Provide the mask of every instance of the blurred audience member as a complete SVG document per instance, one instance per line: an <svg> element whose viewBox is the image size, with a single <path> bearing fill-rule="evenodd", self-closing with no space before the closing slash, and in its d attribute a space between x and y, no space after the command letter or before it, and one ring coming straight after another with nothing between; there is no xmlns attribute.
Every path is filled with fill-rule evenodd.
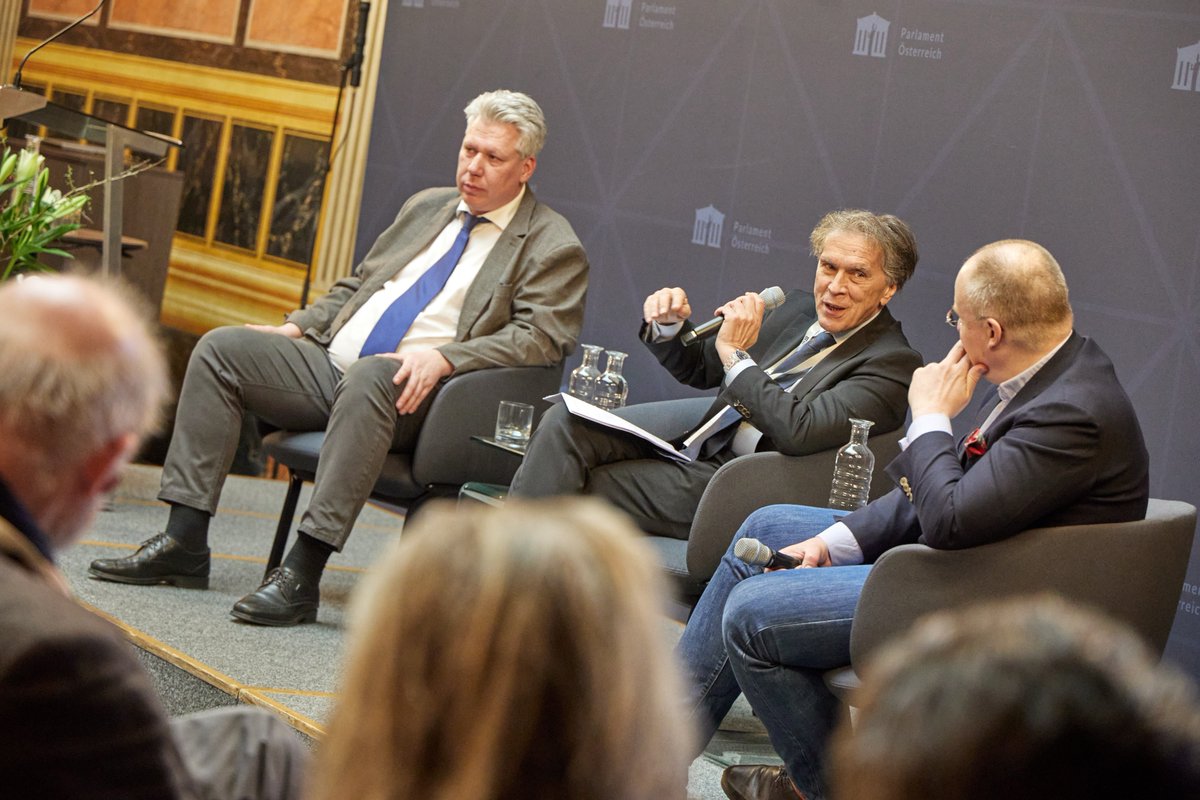
<svg viewBox="0 0 1200 800"><path fill-rule="evenodd" d="M834 748L833 788L839 800L1102 800L1106 798L1179 798L1200 796L1200 709L1193 689L1183 677L1161 666L1131 631L1093 613L1049 597L981 606L965 612L931 615L900 640L885 648L865 673L854 730L843 725Z"/></svg>
<svg viewBox="0 0 1200 800"><path fill-rule="evenodd" d="M117 485L121 469L156 422L168 384L163 358L147 327L117 290L79 277L35 276L0 287L0 541L0 726L0 772L5 798L70 798L247 800L297 798L305 753L297 738L272 714L244 707L202 712L169 722L132 648L115 627L76 604L54 562L55 554L73 542L90 524L103 497Z"/></svg>
<svg viewBox="0 0 1200 800"><path fill-rule="evenodd" d="M653 552L624 517L593 500L509 502L505 507L469 510L430 509L365 580L352 617L350 652L340 701L317 759L314 800L396 798L419 800L654 800L683 796L692 744L679 700L680 688L663 629L664 588Z"/></svg>

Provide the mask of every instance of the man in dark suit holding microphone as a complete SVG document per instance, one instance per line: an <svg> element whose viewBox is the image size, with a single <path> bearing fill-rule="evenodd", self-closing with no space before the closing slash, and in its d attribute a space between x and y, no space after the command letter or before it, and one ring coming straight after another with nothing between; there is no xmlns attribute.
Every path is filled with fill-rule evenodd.
<svg viewBox="0 0 1200 800"><path fill-rule="evenodd" d="M944 359L915 371L908 394L912 417L903 453L886 469L898 488L841 519L829 509L770 505L747 518L701 599L681 639L679 651L690 677L697 718L707 742L740 692L747 695L786 767L742 766L727 768L721 784L731 799L824 797L823 754L838 706L823 682L822 671L848 663L850 630L856 603L870 566L888 548L917 541L939 549L959 549L997 541L1032 527L1126 521L1144 518L1148 497L1148 457L1136 416L1108 358L1094 341L1075 334L1065 278L1051 253L1031 241L1009 240L986 245L970 257L960 271L948 320L960 337ZM733 548L746 537L799 559L805 568L764 571L736 559ZM949 421L964 409L982 377L996 386L976 429L956 445Z"/></svg>
<svg viewBox="0 0 1200 800"><path fill-rule="evenodd" d="M840 446L848 439L851 416L873 420L881 433L902 425L908 379L921 361L886 306L913 273L918 252L911 230L900 218L858 210L841 210L826 214L809 237L817 262L813 294L792 291L783 305L764 316L764 299L752 291L716 309L724 321L715 337L687 346L693 327L691 304L682 288L663 288L645 299L641 337L655 356L679 382L698 388L720 388L713 405L682 441L696 457L689 463L669 460L641 439L571 416L563 406L555 406L542 419L511 488L513 495L534 496L582 493L601 495L633 516L644 529L685 538L704 487L724 462L764 449L798 456Z"/></svg>

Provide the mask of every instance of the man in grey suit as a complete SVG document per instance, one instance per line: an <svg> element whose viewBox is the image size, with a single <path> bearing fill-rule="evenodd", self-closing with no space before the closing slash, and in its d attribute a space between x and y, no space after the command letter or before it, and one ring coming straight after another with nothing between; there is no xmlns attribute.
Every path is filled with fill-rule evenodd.
<svg viewBox="0 0 1200 800"><path fill-rule="evenodd" d="M765 449L798 456L839 446L849 439L850 417L871 419L880 433L896 429L903 422L909 378L921 361L886 306L914 271L918 257L915 238L900 218L858 210L840 210L825 215L809 237L817 262L813 293L790 292L784 304L765 316L764 300L754 292L736 298L715 311L725 319L715 338L686 347L681 338L693 328L689 299L682 288L665 288L645 298L641 336L655 357L681 382L697 388L720 388L712 407L678 443L691 446L697 456L690 464L669 460L641 440L574 417L559 405L544 415L510 491L515 495L538 496L582 492L601 495L632 515L644 529L685 539L703 489L720 466L739 456Z"/></svg>
<svg viewBox="0 0 1200 800"><path fill-rule="evenodd" d="M144 432L155 425L168 384L164 360L144 323L115 290L79 277L37 276L0 287L0 442L0 649L0 768L5 796L54 800L58 798L223 798L284 800L299 797L307 749L276 715L248 706L218 709L168 720L149 679L124 636L113 625L77 604L53 559L88 527Z"/></svg>
<svg viewBox="0 0 1200 800"><path fill-rule="evenodd" d="M290 625L315 620L319 599L318 584L329 554L341 549L389 451L412 448L439 383L453 374L491 367L548 365L560 362L577 344L587 281L587 257L569 222L536 199L527 187L546 133L541 108L525 94L499 90L478 96L466 109L467 129L458 155L457 188L429 189L410 198L352 276L341 281L311 307L292 313L283 325L221 328L203 337L194 352L183 385L172 442L164 467L160 499L172 504L167 528L130 557L94 561L89 572L99 578L135 584L169 583L187 587L206 588L210 565L206 531L232 460L244 411L249 410L271 425L292 430L326 430L312 499L300 522L298 539L279 569L233 608L233 617L259 625Z"/></svg>

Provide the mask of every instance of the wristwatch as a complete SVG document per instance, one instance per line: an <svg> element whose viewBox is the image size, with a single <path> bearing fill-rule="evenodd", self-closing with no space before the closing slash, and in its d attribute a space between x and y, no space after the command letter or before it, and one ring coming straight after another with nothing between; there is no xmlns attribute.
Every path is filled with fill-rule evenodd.
<svg viewBox="0 0 1200 800"><path fill-rule="evenodd" d="M752 359L751 357L746 351L739 349L735 349L725 361L723 365L726 372L730 371L739 361Z"/></svg>

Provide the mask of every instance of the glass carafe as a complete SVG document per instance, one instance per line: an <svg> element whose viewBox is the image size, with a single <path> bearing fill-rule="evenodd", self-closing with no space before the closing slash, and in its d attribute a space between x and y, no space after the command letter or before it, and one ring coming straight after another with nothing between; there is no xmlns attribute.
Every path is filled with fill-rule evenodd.
<svg viewBox="0 0 1200 800"><path fill-rule="evenodd" d="M627 354L616 351L608 351L605 371L600 377L597 383L596 395L594 403L601 408L609 410L624 407L628 393L628 384L622 374L623 364Z"/></svg>
<svg viewBox="0 0 1200 800"><path fill-rule="evenodd" d="M869 429L874 424L871 420L850 419L852 429L850 441L839 450L837 454L828 507L838 509L853 511L867 504L875 459L867 444Z"/></svg>
<svg viewBox="0 0 1200 800"><path fill-rule="evenodd" d="M599 346L583 344L583 360L580 366L571 372L568 383L568 394L591 403L595 403L597 384L601 376L599 368L600 356L603 352L603 348Z"/></svg>

